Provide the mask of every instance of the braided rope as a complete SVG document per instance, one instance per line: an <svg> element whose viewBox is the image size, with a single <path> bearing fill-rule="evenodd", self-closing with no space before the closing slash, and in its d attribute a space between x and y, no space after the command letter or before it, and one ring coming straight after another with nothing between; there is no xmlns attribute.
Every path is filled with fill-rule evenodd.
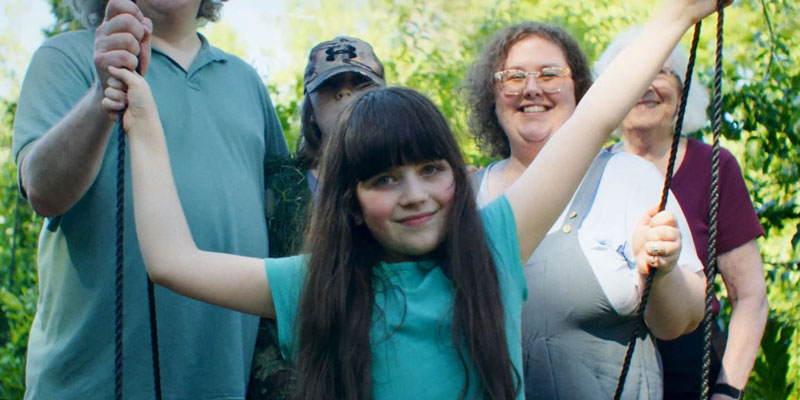
<svg viewBox="0 0 800 400"><path fill-rule="evenodd" d="M124 109L117 114L119 122L117 132L118 139L117 156L117 182L116 205L116 265L115 290L115 399L123 400L123 301L124 289L123 285L124 269L124 224L125 170L125 132L123 126L123 122L125 110ZM162 400L162 395L160 373L160 362L158 340L158 333L153 282L147 277L147 283L151 344L154 390L156 400ZM141 73L138 65L135 72Z"/></svg>
<svg viewBox="0 0 800 400"><path fill-rule="evenodd" d="M717 7L718 11L716 37L715 62L715 72L713 90L713 104L712 127L713 137L711 169L709 223L708 258L708 265L706 269L706 282L705 311L703 320L704 338L701 389L701 398L705 400L709 398L711 341L712 307L712 301L714 294L714 282L717 271L717 253L716 248L717 226L717 216L719 205L719 157L720 147L719 138L721 129L722 111L722 101L721 92L723 29L724 16L723 9L723 0L718 0Z"/></svg>
<svg viewBox="0 0 800 400"><path fill-rule="evenodd" d="M162 396L160 376L160 362L158 342L158 335L154 289L154 283L147 277L147 284L148 298L150 317L151 349L152 359L153 364L154 384L155 396L156 400L161 400Z"/></svg>
<svg viewBox="0 0 800 400"><path fill-rule="evenodd" d="M117 159L117 181L116 204L116 265L115 288L115 361L114 366L115 370L115 399L119 400L123 399L123 299L124 289L123 285L124 255L124 203L125 181L125 133L122 125L124 110L119 112Z"/></svg>
<svg viewBox="0 0 800 400"><path fill-rule="evenodd" d="M118 129L117 168L116 222L116 265L115 288L115 399L119 400L123 399L123 331L124 257L124 207L125 185L125 133L122 127L122 111L120 115ZM158 334L153 282L147 277L148 300L150 317L151 346L154 378L155 399L161 400L160 360L158 346Z"/></svg>
<svg viewBox="0 0 800 400"><path fill-rule="evenodd" d="M678 146L682 130L684 117L695 60L701 27L700 21L695 26L688 64L681 95L681 102L679 107L675 130L673 134L673 139L659 208L659 212L665 209L674 169ZM635 323L626 351L614 396L614 400L619 400L622 395L626 378L629 370L635 348L636 340L640 334L641 328L645 326L643 318L656 272L648 273L639 306L634 316Z"/></svg>

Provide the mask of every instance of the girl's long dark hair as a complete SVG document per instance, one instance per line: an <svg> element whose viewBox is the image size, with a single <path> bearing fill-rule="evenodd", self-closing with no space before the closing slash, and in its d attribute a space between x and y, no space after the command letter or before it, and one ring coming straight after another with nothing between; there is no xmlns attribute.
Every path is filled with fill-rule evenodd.
<svg viewBox="0 0 800 400"><path fill-rule="evenodd" d="M313 215L305 246L310 253L307 277L298 312L299 336L297 397L301 399L368 399L372 397L370 333L374 303L373 269L383 257L383 250L364 224L358 224L361 212L356 195L357 184L393 166L445 159L453 169L455 190L445 236L439 248L430 254L453 284L453 320L452 338L464 368L465 382L460 398L466 398L470 386L479 387L478 397L492 399L514 399L520 389L520 376L512 364L505 334L505 317L495 265L488 247L462 157L446 121L433 103L412 89L385 88L368 91L354 99L338 134L328 138L321 164L320 202ZM480 381L469 383L468 365L473 365Z"/></svg>

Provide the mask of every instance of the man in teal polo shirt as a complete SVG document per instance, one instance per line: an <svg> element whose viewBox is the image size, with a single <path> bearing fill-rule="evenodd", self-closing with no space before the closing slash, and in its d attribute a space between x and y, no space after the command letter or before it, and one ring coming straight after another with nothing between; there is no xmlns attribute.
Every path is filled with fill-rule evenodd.
<svg viewBox="0 0 800 400"><path fill-rule="evenodd" d="M134 69L138 58L155 97L166 135L175 179L187 219L200 248L257 257L267 256L267 235L264 219L264 160L287 154L286 145L269 97L258 74L247 63L210 45L196 30L198 19L215 20L221 3L209 0L160 1L98 0L71 3L95 29L68 33L48 39L35 53L23 83L16 116L13 147L22 190L38 214L46 217L39 244L39 303L30 335L26 376L26 399L110 399L114 392L114 322L116 151L115 123L101 104L109 65ZM245 396L258 318L207 305L157 287L155 292L159 339L162 394L167 399L239 399ZM125 214L125 244L123 393L128 399L153 398L154 391L145 271L135 235L129 189Z"/></svg>

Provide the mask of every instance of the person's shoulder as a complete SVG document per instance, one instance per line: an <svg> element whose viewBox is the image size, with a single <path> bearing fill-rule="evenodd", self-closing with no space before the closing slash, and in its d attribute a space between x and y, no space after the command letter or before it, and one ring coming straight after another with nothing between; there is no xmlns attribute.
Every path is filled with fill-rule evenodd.
<svg viewBox="0 0 800 400"><path fill-rule="evenodd" d="M94 30L80 30L57 34L44 41L37 49L34 55L34 62L55 63L65 60L71 60L70 62L75 64L82 65L87 62L91 62L94 49ZM54 60L54 57L60 59L61 61Z"/></svg>
<svg viewBox="0 0 800 400"><path fill-rule="evenodd" d="M513 221L513 211L504 193L499 196L490 201L478 211L486 230L489 231L497 227L495 223L506 223L508 219Z"/></svg>
<svg viewBox="0 0 800 400"><path fill-rule="evenodd" d="M50 47L64 50L74 48L86 48L93 49L94 37L94 30L78 30L74 31L66 32L55 35L49 38L42 44L42 48Z"/></svg>
<svg viewBox="0 0 800 400"><path fill-rule="evenodd" d="M651 176L660 176L660 173L655 165L649 161L635 154L621 151L612 153L605 169L605 173L617 173L621 175L629 176L633 175L638 176L642 175Z"/></svg>
<svg viewBox="0 0 800 400"><path fill-rule="evenodd" d="M691 152L693 157L699 157L703 159L711 159L713 148L712 146L697 139L691 138L687 138L687 153ZM738 161L734 155L727 149L720 146L720 153L719 155L721 164L726 164L735 163L738 167Z"/></svg>
<svg viewBox="0 0 800 400"><path fill-rule="evenodd" d="M723 147L720 147L720 159L722 163L734 163L738 165L738 161L736 157L727 149Z"/></svg>
<svg viewBox="0 0 800 400"><path fill-rule="evenodd" d="M226 62L241 68L252 70L255 72L255 68L251 65L238 56L234 54L225 51L213 45L209 45L209 49L214 52L216 56L220 58L225 60Z"/></svg>
<svg viewBox="0 0 800 400"><path fill-rule="evenodd" d="M265 259L265 266L270 280L280 280L283 284L300 285L305 278L307 266L311 256L312 255L305 253L274 258L269 257Z"/></svg>
<svg viewBox="0 0 800 400"><path fill-rule="evenodd" d="M712 146L698 139L692 138L687 138L687 152L707 154L710 154L712 150Z"/></svg>
<svg viewBox="0 0 800 400"><path fill-rule="evenodd" d="M602 150L598 155L598 158L606 153L610 154L609 164L635 164L643 162L649 162L635 154L623 151L615 152L610 152L606 150Z"/></svg>
<svg viewBox="0 0 800 400"><path fill-rule="evenodd" d="M238 70L237 73L245 73L253 77L260 78L254 66L244 60L236 55L225 51L208 42L208 49L216 59L222 60L229 65Z"/></svg>
<svg viewBox="0 0 800 400"><path fill-rule="evenodd" d="M663 176L656 166L649 161L632 153L622 152L617 152L612 154L606 165L598 186L598 196L605 198L617 198L621 195L627 196L633 193L637 199L641 196L649 198L650 194L658 193L663 183Z"/></svg>

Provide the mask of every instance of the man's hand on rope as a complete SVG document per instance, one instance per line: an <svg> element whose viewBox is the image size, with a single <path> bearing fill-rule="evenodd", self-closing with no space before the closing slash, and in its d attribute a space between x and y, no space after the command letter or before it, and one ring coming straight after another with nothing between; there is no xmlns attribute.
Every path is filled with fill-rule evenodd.
<svg viewBox="0 0 800 400"><path fill-rule="evenodd" d="M658 208L654 207L647 212L640 221L633 234L633 249L639 273L644 276L649 274L651 268L657 268L663 275L673 270L676 265L681 246L681 235L677 225L677 221L674 215L667 211L658 212Z"/></svg>
<svg viewBox="0 0 800 400"><path fill-rule="evenodd" d="M109 0L103 21L96 29L94 47L94 62L98 77L97 83L104 92L107 90L110 76L108 67L124 68L134 72L138 66L142 77L146 73L150 60L150 43L152 28L152 21L144 16L136 4L129 0ZM112 118L116 119L116 114L124 108L126 103L113 103L113 108L106 107L107 102L103 102L105 111L111 114Z"/></svg>

